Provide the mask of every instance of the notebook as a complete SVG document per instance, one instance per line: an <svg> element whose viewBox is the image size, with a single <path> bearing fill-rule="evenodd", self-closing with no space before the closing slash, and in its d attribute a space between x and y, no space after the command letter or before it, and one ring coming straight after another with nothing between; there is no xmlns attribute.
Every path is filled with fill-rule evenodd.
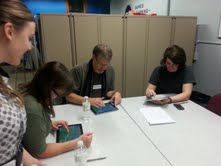
<svg viewBox="0 0 221 166"><path fill-rule="evenodd" d="M89 149L88 147L88 153L87 151L88 155L88 159L87 161L89 162L99 160L106 159L107 157L107 156L104 152L104 151L103 147L99 144L99 146L96 141L97 140L93 140L91 145Z"/></svg>
<svg viewBox="0 0 221 166"><path fill-rule="evenodd" d="M140 111L144 116L146 118L150 125L163 124L175 123L175 119L174 121L161 107L148 107L146 108L141 108Z"/></svg>

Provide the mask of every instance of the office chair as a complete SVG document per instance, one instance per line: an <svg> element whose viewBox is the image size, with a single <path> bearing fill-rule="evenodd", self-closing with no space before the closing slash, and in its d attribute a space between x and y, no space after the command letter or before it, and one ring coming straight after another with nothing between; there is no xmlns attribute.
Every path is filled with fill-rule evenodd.
<svg viewBox="0 0 221 166"><path fill-rule="evenodd" d="M221 93L219 93L217 94L212 97L211 98L209 101L207 108L208 109L212 112L213 112L218 115L221 116Z"/></svg>

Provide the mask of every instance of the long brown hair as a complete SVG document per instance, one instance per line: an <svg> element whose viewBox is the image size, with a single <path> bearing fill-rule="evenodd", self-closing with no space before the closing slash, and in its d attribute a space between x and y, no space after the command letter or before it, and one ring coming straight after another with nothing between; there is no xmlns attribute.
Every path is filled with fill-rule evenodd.
<svg viewBox="0 0 221 166"><path fill-rule="evenodd" d="M14 28L19 31L20 30L22 30L28 22L34 22L34 18L33 16L26 6L19 0L0 0L0 29L4 24L9 22L13 24ZM1 94L13 97L17 97L21 100L17 100L21 106L22 102L22 98L14 91L5 84L1 76L0 77L0 93L3 93ZM0 35L1 37L1 33Z"/></svg>
<svg viewBox="0 0 221 166"><path fill-rule="evenodd" d="M38 102L42 104L43 108L50 114L54 117L55 115L52 104L51 92L57 89L57 90L63 90L63 92L62 96L66 96L72 92L73 80L68 70L63 64L59 62L53 61L54 62L49 62L43 65L36 73L34 77L30 83L24 84L22 88L24 89L22 93L26 95L30 95L36 98Z"/></svg>

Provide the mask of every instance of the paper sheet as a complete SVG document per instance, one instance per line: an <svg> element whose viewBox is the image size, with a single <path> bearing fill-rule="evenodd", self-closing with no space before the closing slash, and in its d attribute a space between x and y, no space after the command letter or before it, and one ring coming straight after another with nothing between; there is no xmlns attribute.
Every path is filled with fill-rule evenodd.
<svg viewBox="0 0 221 166"><path fill-rule="evenodd" d="M144 116L146 118L150 125L161 124L175 123L175 122L162 108L158 107L153 107L151 108L141 108L140 111Z"/></svg>
<svg viewBox="0 0 221 166"><path fill-rule="evenodd" d="M88 161L93 161L103 159L105 159L107 156L104 152L103 148L100 144L99 146L95 140L93 140L91 146L88 150Z"/></svg>

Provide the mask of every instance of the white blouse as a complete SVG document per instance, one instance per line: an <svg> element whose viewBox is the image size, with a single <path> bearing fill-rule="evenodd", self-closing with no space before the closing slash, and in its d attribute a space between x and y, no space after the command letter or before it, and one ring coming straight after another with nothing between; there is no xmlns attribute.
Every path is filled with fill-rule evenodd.
<svg viewBox="0 0 221 166"><path fill-rule="evenodd" d="M12 158L16 153L19 147L26 129L26 112L24 106L25 105L20 105L18 101L19 99L16 97L12 97L8 95L3 95L0 89L0 148L0 165L6 162ZM6 81L5 78L2 80Z"/></svg>

